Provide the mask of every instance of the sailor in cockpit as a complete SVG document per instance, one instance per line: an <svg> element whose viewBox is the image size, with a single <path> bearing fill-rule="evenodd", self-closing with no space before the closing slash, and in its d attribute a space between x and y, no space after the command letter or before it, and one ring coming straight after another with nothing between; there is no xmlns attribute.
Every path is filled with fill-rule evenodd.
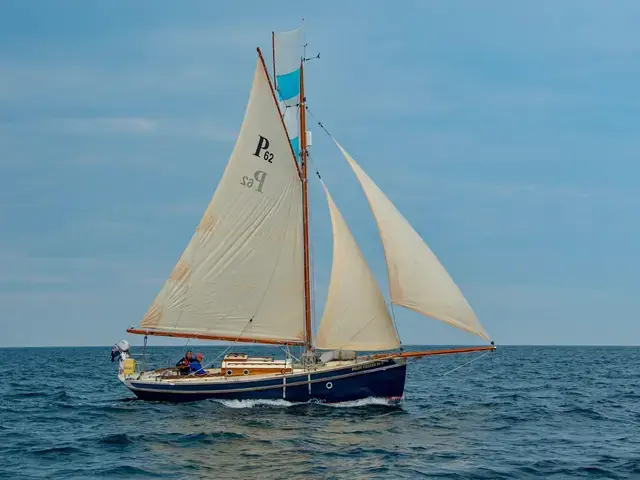
<svg viewBox="0 0 640 480"><path fill-rule="evenodd" d="M190 365L193 360L192 351L188 350L183 358L179 360L176 364L180 375L188 375L190 371Z"/></svg>

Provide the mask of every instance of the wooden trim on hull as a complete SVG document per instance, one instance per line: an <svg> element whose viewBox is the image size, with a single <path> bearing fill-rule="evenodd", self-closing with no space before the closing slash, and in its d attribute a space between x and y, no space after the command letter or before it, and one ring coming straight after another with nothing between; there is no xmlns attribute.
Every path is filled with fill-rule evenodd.
<svg viewBox="0 0 640 480"><path fill-rule="evenodd" d="M133 328L126 329L127 333L149 336L160 336L180 338L227 341L235 342L264 344L277 345L303 345L305 340L295 341L288 341L273 339L256 339L237 337L230 337L218 335L200 334L184 332L173 332L157 330L153 330Z"/></svg>
<svg viewBox="0 0 640 480"><path fill-rule="evenodd" d="M242 367L240 368L236 367L224 369L223 375L227 377L245 377L258 376L268 374L292 374L292 367L276 368L253 368L250 366L248 367Z"/></svg>

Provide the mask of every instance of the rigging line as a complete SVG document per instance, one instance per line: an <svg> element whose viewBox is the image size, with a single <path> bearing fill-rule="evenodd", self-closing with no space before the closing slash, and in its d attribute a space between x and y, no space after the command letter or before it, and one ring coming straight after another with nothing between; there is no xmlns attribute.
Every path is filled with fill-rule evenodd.
<svg viewBox="0 0 640 480"><path fill-rule="evenodd" d="M218 359L224 355L232 348L233 348L238 341L242 336L247 327L252 323L253 319L254 318L252 318L248 320L243 329L238 336L235 341L230 344L226 349L213 360L207 364L206 365L203 369L207 368L213 365ZM196 373L194 372L190 372L189 375L193 375Z"/></svg>
<svg viewBox="0 0 640 480"><path fill-rule="evenodd" d="M305 103L305 106L306 112L310 114L315 119L317 124L331 139L335 141L333 137L320 121L318 121L318 117L315 115L313 113ZM320 180L322 183L322 178L320 173L317 167L315 167L315 172L317 176ZM309 163L311 163L311 159L309 157L308 159Z"/></svg>
<svg viewBox="0 0 640 480"><path fill-rule="evenodd" d="M404 349L397 325L395 314L394 304L390 300L390 306L392 318L393 323L397 338L400 345L399 349L401 350L399 351L404 351Z"/></svg>
<svg viewBox="0 0 640 480"><path fill-rule="evenodd" d="M318 126L333 140L333 137L324 125L320 122L318 118L305 104L306 111L316 120Z"/></svg>
<svg viewBox="0 0 640 480"><path fill-rule="evenodd" d="M312 336L313 338L313 333L317 328L317 316L315 315L316 309L316 279L315 275L316 271L315 266L315 251L313 238L311 234L311 229L313 217L312 216L312 209L308 208L308 215L309 247L310 277L311 308L312 326ZM307 153L307 163L310 168L313 164L313 157L308 150ZM309 183L307 180L307 189L309 189Z"/></svg>
<svg viewBox="0 0 640 480"><path fill-rule="evenodd" d="M490 350L486 352L454 368L440 375L441 376L445 376L450 374L461 368L462 368L478 360L491 353L493 352Z"/></svg>
<svg viewBox="0 0 640 480"><path fill-rule="evenodd" d="M294 362L301 363L301 360L292 353L289 345L283 345L285 346L281 346L281 350L285 352L285 358L290 357Z"/></svg>
<svg viewBox="0 0 640 480"><path fill-rule="evenodd" d="M308 151L307 156L308 167L312 167L313 165L313 168L317 176L321 182L322 183L323 182L322 179L321 174L320 174L318 169L315 165L312 157Z"/></svg>

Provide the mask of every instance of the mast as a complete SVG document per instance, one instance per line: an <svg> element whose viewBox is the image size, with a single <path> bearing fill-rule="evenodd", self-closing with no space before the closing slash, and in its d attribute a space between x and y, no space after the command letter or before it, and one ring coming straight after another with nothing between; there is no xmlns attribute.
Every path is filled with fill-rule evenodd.
<svg viewBox="0 0 640 480"><path fill-rule="evenodd" d="M305 342L307 351L312 349L311 302L310 293L310 269L309 246L309 222L307 168L307 150L306 127L306 100L304 90L304 58L301 62L300 75L300 134L301 156L302 194L303 218L304 276L305 306Z"/></svg>

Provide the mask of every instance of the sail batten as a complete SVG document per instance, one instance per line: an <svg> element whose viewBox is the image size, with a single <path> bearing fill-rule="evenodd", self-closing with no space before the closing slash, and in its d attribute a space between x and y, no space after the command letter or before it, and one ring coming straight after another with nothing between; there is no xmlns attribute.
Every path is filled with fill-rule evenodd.
<svg viewBox="0 0 640 480"><path fill-rule="evenodd" d="M304 336L304 311L302 238L303 234L300 175L261 55L256 66L250 97L237 141L219 184L193 236L168 279L139 325L141 331L164 332L184 337L232 339L270 343L302 343Z"/></svg>
<svg viewBox="0 0 640 480"><path fill-rule="evenodd" d="M325 307L316 338L315 346L320 349L346 349L358 351L378 351L398 348L400 344L393 322L389 314L384 298L374 277L364 257L326 186L322 182L330 212L333 234L333 257L331 275Z"/></svg>
<svg viewBox="0 0 640 480"><path fill-rule="evenodd" d="M338 142L333 139L354 172L364 192L376 222L383 247L387 268L391 300L393 304L404 307L447 323L455 327L489 340L489 337L467 301L444 267L419 235L382 191Z"/></svg>

